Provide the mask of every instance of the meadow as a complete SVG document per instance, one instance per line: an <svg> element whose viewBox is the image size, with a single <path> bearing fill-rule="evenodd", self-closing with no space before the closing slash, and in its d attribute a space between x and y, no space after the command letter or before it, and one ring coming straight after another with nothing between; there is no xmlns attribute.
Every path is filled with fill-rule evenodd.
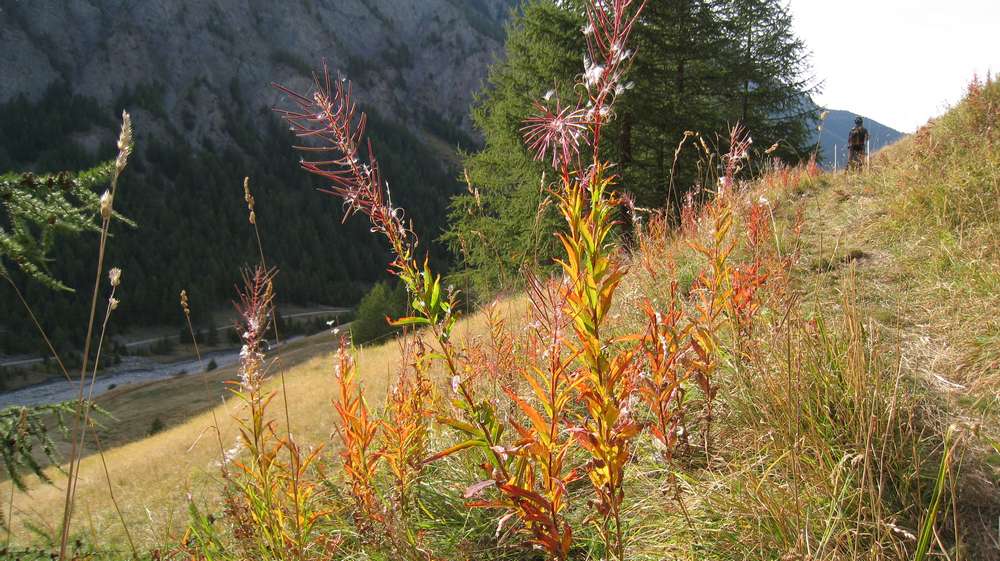
<svg viewBox="0 0 1000 561"><path fill-rule="evenodd" d="M1000 427L997 416L1000 403L1000 231L1000 84L974 79L962 103L915 134L873 156L869 167L847 173L822 171L814 162L784 166L737 125L718 145L694 133L684 141L700 155L700 180L678 215L638 208L617 190L615 164L602 159L601 141L629 66L628 40L639 2L616 0L589 12L587 65L578 85L583 100L546 99L522 129L530 152L553 167L547 192L563 223L556 234L564 250L553 276L524 271L526 292L502 296L463 317L462 295L430 267L404 210L394 205L348 83L320 73L312 93L283 90L295 106L279 112L307 144L302 168L329 181L329 192L393 250L389 271L408 289L410 315L390 319L404 331L394 341L355 349L341 333L325 335L328 354L266 352L277 282L262 249L259 263L245 271L238 303L244 348L240 367L176 385L156 386L148 399L184 417L203 383L202 400L215 400L221 377L229 379L226 402L154 435L83 457L82 444L69 447L67 468L46 470L52 484L28 475L24 491L3 485L11 547L23 556L61 550L63 558L314 559L577 559L988 560L1000 553ZM245 196L251 228L267 201L255 201L248 183ZM133 404L115 410L113 394L97 404L112 411L144 409Z"/></svg>

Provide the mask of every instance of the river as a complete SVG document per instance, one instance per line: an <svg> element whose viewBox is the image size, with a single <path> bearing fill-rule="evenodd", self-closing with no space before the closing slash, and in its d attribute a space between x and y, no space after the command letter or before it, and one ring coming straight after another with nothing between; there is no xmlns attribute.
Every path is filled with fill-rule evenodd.
<svg viewBox="0 0 1000 561"><path fill-rule="evenodd" d="M239 349L231 349L206 353L201 361L194 358L185 359L172 363L164 364L140 357L124 357L122 363L113 367L110 371L99 376L94 384L93 396L96 397L110 390L111 386L120 387L127 384L143 383L166 379L176 376L190 375L205 372L207 366L213 359L219 369L237 362L239 358ZM79 380L71 382L60 378L0 394L0 409L15 406L32 406L56 403L76 399L79 394ZM300 335L282 342L282 345L302 338ZM89 380L85 392L89 390Z"/></svg>

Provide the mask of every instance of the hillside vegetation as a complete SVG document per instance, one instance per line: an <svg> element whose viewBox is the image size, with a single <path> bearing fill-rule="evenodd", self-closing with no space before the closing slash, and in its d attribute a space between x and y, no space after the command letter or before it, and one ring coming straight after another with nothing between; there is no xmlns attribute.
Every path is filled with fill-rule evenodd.
<svg viewBox="0 0 1000 561"><path fill-rule="evenodd" d="M278 537L245 533L292 522L256 519L246 511L266 499L283 516L309 507L312 549L288 549L285 555L367 558L601 558L606 555L635 559L915 559L931 554L950 559L989 560L1000 554L995 524L1000 512L1000 292L1000 129L1000 83L973 81L965 101L915 134L873 156L871 168L855 174L823 173L814 166L774 167L745 183L736 169L719 179L723 189L700 207L687 206L678 231L656 217L635 216L636 241L608 251L625 273L606 312L606 348L620 348L642 340L633 396L621 396L619 419L635 418L643 433L610 433L628 453L617 481L560 429L538 441L547 418L567 406L566 418L588 418L583 406L561 402L539 405L521 361L569 352L547 349L543 323L562 310L563 284L531 279L529 294L501 301L456 324L443 288L411 263L405 239L395 239L395 271L410 288L424 328L401 342L311 360L253 390L265 398L241 397L169 430L83 461L73 528L82 543L125 556L129 547L109 487L136 547L220 558ZM51 469L54 486L31 480L27 492L13 492L12 542L19 547L57 540L66 479ZM402 428L400 396L422 395L445 424L435 425L409 453L447 451L431 463L392 463L391 427ZM267 414L275 430L260 437L270 448L222 451L212 426L219 418L222 447L233 446L238 422L250 422ZM490 426L511 426L491 448L455 435L479 430L460 420L467 417ZM570 466L536 470L533 448L554 446ZM300 472L279 461L265 470L258 454L310 458ZM531 518L523 489L537 488L547 519ZM242 499L252 489L281 489L275 497ZM590 489L600 477L609 477L614 494ZM541 484L561 468L564 486ZM423 427L429 420L419 408L408 421ZM503 485L496 472L524 468ZM465 390L482 392L483 401L463 401ZM393 494L405 472L406 495ZM386 427L372 423L375 415L388 415ZM598 218L569 214L583 225ZM364 388L364 401L355 399L356 382ZM255 488L268 473L279 479ZM608 512L618 517L609 534ZM269 372L282 372L280 356ZM416 505L403 517L399 505ZM250 295L266 293L259 282Z"/></svg>

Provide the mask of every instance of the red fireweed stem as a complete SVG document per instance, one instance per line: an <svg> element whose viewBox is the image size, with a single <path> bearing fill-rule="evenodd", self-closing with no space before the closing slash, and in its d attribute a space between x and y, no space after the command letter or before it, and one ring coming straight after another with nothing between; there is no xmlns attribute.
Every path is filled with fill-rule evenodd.
<svg viewBox="0 0 1000 561"><path fill-rule="evenodd" d="M465 380L460 376L453 354L452 344L441 341L439 326L435 326L434 330L438 341L445 359L447 368L452 376L458 376L461 381L458 386L463 398L472 407L474 407L475 402L467 385ZM476 416L476 423L483 434L490 452L493 457L502 476L505 480L509 479L509 475L499 454L493 449L496 444L493 440L492 435L485 423Z"/></svg>

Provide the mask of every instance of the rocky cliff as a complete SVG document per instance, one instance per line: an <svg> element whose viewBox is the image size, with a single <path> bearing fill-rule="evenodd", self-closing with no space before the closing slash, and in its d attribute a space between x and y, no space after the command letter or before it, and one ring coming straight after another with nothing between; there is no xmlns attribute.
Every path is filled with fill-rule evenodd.
<svg viewBox="0 0 1000 561"><path fill-rule="evenodd" d="M485 75L487 67L502 43L503 22L514 0L221 0L183 1L157 0L0 0L0 41L5 54L0 59L0 103L22 93L30 99L40 96L53 82L68 81L73 92L111 104L125 89L143 86L161 91L163 113L193 141L224 138L223 107L239 97L254 110L279 103L278 95L268 84L275 81L307 88L310 73L324 64L354 80L358 95L385 116L413 127L438 117L469 131L468 106Z"/></svg>

